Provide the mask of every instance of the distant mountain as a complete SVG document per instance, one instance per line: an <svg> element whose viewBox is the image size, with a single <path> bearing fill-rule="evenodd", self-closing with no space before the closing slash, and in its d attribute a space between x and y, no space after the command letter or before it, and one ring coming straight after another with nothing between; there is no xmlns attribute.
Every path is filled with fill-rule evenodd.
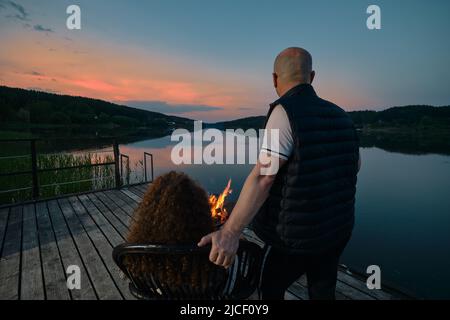
<svg viewBox="0 0 450 320"><path fill-rule="evenodd" d="M44 126L85 126L103 128L144 128L160 135L170 133L173 128L193 128L193 120L129 107L108 102L101 100L82 97L55 94L30 90L0 86L0 123L3 127Z"/></svg>
<svg viewBox="0 0 450 320"><path fill-rule="evenodd" d="M376 128L408 128L423 129L427 128L434 129L450 129L450 106L446 106L438 107L426 105L415 105L411 106L392 107L382 111L357 111L349 113L357 127Z"/></svg>
<svg viewBox="0 0 450 320"><path fill-rule="evenodd" d="M246 130L251 128L258 129L263 128L265 119L265 116L255 116L253 117L247 117L229 121L213 123L205 125L204 127L211 127L216 128L221 130L232 129L241 129Z"/></svg>
<svg viewBox="0 0 450 320"><path fill-rule="evenodd" d="M418 105L416 106L410 106L394 107L381 111L354 111L349 113L357 127L363 129L435 129L450 130L450 106L437 107L424 105ZM215 123L210 126L220 129L234 129L241 128L245 130L249 128L253 128L258 129L264 126L265 115L256 117L243 118L235 120Z"/></svg>
<svg viewBox="0 0 450 320"><path fill-rule="evenodd" d="M58 94L0 86L0 124L2 129L9 128L19 129L25 127L32 127L79 128L76 130L85 130L85 128L106 129L110 131L142 129L149 133L159 136L170 134L174 128L193 129L193 120L125 106L96 99ZM426 129L450 131L450 106L435 107L424 105L394 107L381 111L355 111L349 113L358 128L370 130L415 129ZM265 116L256 116L221 122L204 124L205 127L214 127L222 130L240 128L246 130L250 128L258 129L263 127Z"/></svg>

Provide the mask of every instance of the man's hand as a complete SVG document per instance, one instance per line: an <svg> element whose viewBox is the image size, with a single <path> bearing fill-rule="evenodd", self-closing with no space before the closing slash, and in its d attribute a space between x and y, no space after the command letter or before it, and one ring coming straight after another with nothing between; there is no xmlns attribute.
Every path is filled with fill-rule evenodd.
<svg viewBox="0 0 450 320"><path fill-rule="evenodd" d="M221 230L211 233L203 237L197 245L201 247L210 243L213 245L212 246L209 257L210 261L215 264L226 268L230 267L234 260L239 244L239 240L240 234L235 232L230 231L226 229L222 228Z"/></svg>
<svg viewBox="0 0 450 320"><path fill-rule="evenodd" d="M272 172L271 175L262 174L263 169L270 166L272 162L271 156L265 156L265 164L258 162L250 173L245 182L237 202L229 218L220 230L207 235L200 240L197 246L203 246L210 243L212 244L211 252L209 257L211 262L221 266L228 267L232 264L239 245L239 238L244 228L248 225L267 198L271 187L276 177L276 172ZM286 160L277 158L278 164L277 168L283 166Z"/></svg>

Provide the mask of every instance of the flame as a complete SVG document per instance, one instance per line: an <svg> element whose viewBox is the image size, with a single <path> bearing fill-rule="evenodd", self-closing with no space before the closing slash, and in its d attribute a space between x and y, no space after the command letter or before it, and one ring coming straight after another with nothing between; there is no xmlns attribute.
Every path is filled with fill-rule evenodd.
<svg viewBox="0 0 450 320"><path fill-rule="evenodd" d="M223 191L219 196L214 195L210 195L209 200L209 202L211 210L211 214L213 218L221 223L225 222L228 216L228 212L227 211L224 207L226 197L230 194L232 193L231 184L231 178Z"/></svg>

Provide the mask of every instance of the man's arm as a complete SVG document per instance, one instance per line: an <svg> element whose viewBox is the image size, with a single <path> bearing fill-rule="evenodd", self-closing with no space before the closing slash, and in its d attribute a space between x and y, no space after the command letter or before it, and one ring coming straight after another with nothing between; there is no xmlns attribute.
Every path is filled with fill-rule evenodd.
<svg viewBox="0 0 450 320"><path fill-rule="evenodd" d="M198 245L202 246L212 242L212 247L209 258L211 262L225 267L229 267L233 261L236 252L238 248L240 236L243 230L251 221L268 197L269 191L275 179L276 175L262 175L263 169L271 165L264 165L258 162L250 173L245 182L237 202L230 217L221 229L202 238ZM270 161L279 161L279 168L287 161L283 159L267 156Z"/></svg>
<svg viewBox="0 0 450 320"><path fill-rule="evenodd" d="M228 220L224 225L221 230L210 234L202 238L198 245L201 246L212 243L210 255L210 259L213 263L227 267L232 263L239 244L239 238L243 230L250 222L259 210L268 197L271 188L279 170L287 161L293 149L293 139L291 127L287 114L282 106L278 105L273 110L267 122L259 160L247 178L245 182L237 202Z"/></svg>
<svg viewBox="0 0 450 320"><path fill-rule="evenodd" d="M277 175L262 175L262 167L268 167L258 162L253 169L245 181L242 191L230 217L224 227L231 232L238 233L240 234L243 230L251 221L267 198L271 187ZM280 167L287 161L285 160L277 158L273 161L278 161Z"/></svg>

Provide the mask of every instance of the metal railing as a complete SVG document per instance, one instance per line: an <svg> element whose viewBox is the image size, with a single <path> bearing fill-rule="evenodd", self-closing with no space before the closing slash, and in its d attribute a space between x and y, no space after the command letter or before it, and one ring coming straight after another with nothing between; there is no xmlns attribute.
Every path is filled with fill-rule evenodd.
<svg viewBox="0 0 450 320"><path fill-rule="evenodd" d="M145 182L153 182L154 180L154 176L153 159L153 155L147 152L144 152L144 176ZM147 169L147 157L150 157L151 163L151 180L148 180Z"/></svg>
<svg viewBox="0 0 450 320"><path fill-rule="evenodd" d="M130 157L125 154L120 154L119 145L116 139L96 138L94 140L106 140L105 145L112 145L112 149L108 150L91 150L84 152L79 151L69 152L63 152L39 153L37 150L37 143L49 141L42 139L0 139L0 143L29 143L28 149L30 153L13 156L7 155L0 158L0 160L14 161L16 159L30 158L30 170L19 170L11 172L3 172L0 169L0 178L7 177L13 177L23 175L31 175L31 186L18 186L15 188L4 190L0 190L0 195L9 193L20 192L31 190L31 196L32 200L38 200L41 196L41 192L44 188L55 187L91 181L97 181L103 179L111 179L108 181L114 181L114 187L119 188L125 185L130 185L130 176L131 172L130 165ZM108 161L97 163L82 164L70 166L63 166L48 168L39 167L39 156L69 154L104 153L107 152L113 154L112 161ZM39 173L54 172L86 168L105 167L107 166L114 166L113 174L108 176L94 177L73 181L67 181L44 184L40 183ZM144 166L144 183L153 182L154 178L154 173L153 154L144 151L144 156L143 160ZM148 158L150 158L150 163L151 181L148 177ZM60 139L57 138L48 140L52 141Z"/></svg>
<svg viewBox="0 0 450 320"><path fill-rule="evenodd" d="M0 173L0 177L10 177L22 175L31 175L32 182L31 187L27 187L5 190L0 191L2 193L21 191L32 189L32 197L34 200L40 198L40 188L58 185L70 184L101 179L99 178L95 178L66 182L61 182L53 184L40 185L38 177L39 173L60 171L77 169L98 167L101 166L109 166L114 165L114 179L116 188L120 188L122 185L121 175L119 161L120 154L118 141L114 139L112 143L113 151L113 161L98 163L77 165L73 166L66 166L51 168L38 168L38 153L36 147L37 141L45 141L42 139L0 139L0 143L8 143L29 142L30 144L29 148L30 154L26 155L1 157L1 159L6 159L10 160L16 158L22 158L31 157L31 170L26 170L2 173ZM111 176L105 178L113 178ZM101 177L103 180L105 177Z"/></svg>
<svg viewBox="0 0 450 320"><path fill-rule="evenodd" d="M120 173L122 177L124 177L124 173L123 160L125 158L127 162L126 169L127 167L127 173L126 178L127 182L126 185L129 185L130 183L130 163L129 156L124 154L120 154Z"/></svg>

